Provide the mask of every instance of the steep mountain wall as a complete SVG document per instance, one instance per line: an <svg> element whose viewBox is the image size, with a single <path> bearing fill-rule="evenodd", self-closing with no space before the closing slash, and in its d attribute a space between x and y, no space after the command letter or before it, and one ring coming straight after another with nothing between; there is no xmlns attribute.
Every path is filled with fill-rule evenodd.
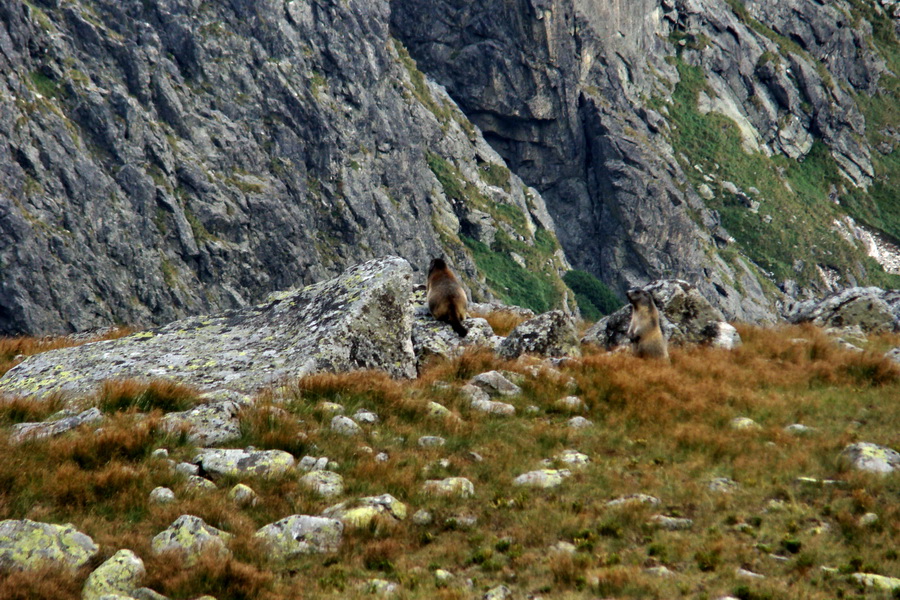
<svg viewBox="0 0 900 600"><path fill-rule="evenodd" d="M117 322L136 325L161 324L182 316L240 306L273 291L316 281L370 257L400 254L421 270L442 251L458 266L477 299L492 295L483 269L477 268L470 246L478 248L482 262L495 256L485 244L503 235L520 260L511 266L540 279L548 304L564 304L566 291L558 276L567 269L541 198L509 171L440 87L426 81L404 49L389 36L389 3L376 0L281 0L210 2L195 0L38 0L0 4L0 333L65 333Z"/></svg>
<svg viewBox="0 0 900 600"><path fill-rule="evenodd" d="M873 158L871 130L882 131L896 119L889 106L893 86L885 85L885 59L898 51L894 17L872 3L855 2L703 0L529 0L471 3L454 1L392 0L392 26L425 71L441 82L517 173L543 193L551 213L561 226L560 238L572 263L619 289L666 275L695 281L730 318L768 318L782 298L822 293L834 287L867 281L888 284L893 282L859 245L835 235L834 222L849 213L890 234L893 223L887 199L895 186L893 162L881 170ZM875 196L869 190L880 181L883 189Z"/></svg>

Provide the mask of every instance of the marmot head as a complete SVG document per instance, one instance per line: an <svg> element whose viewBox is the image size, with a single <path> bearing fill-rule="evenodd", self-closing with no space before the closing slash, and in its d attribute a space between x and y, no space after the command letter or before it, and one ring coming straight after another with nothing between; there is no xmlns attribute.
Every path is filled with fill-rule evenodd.
<svg viewBox="0 0 900 600"><path fill-rule="evenodd" d="M655 307L652 295L645 290L638 288L632 288L625 293L632 307L636 309L642 307Z"/></svg>
<svg viewBox="0 0 900 600"><path fill-rule="evenodd" d="M429 275L437 270L447 270L447 265L445 261L441 256L436 258L432 259L428 271Z"/></svg>

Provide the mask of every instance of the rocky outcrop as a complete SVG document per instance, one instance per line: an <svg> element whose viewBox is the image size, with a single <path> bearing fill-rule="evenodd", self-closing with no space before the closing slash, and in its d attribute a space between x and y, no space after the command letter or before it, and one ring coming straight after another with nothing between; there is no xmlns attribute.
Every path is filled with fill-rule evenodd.
<svg viewBox="0 0 900 600"><path fill-rule="evenodd" d="M204 389L229 389L244 392L254 392L288 377L295 378L314 372L377 368L399 377L415 377L416 369L411 340L411 312L409 302L412 274L411 266L401 258L384 258L353 267L336 279L279 294L260 305L215 316L191 318L120 339L47 352L28 359L3 376L0 392L36 396L58 392L88 394L108 378L171 378Z"/></svg>
<svg viewBox="0 0 900 600"><path fill-rule="evenodd" d="M82 593L82 600L101 600L104 596L117 594L123 596L129 596L131 591L139 587L142 579L147 573L143 562L133 551L125 549L117 552L90 574L85 582Z"/></svg>
<svg viewBox="0 0 900 600"><path fill-rule="evenodd" d="M687 282L679 280L660 280L642 288L651 293L660 313L660 326L664 335L670 342L678 344L709 344L719 347L732 348L740 345L740 337L736 330L724 321L724 315L707 301L697 288ZM586 331L581 341L598 345L605 348L610 348L628 343L627 334L631 316L631 306L626 306L611 315L602 319Z"/></svg>
<svg viewBox="0 0 900 600"><path fill-rule="evenodd" d="M226 545L232 535L209 525L200 518L192 515L182 515L177 519L166 529L152 538L151 547L154 553L172 553L178 555L189 565L195 563L202 553L213 553L224 557L231 554Z"/></svg>
<svg viewBox="0 0 900 600"><path fill-rule="evenodd" d="M17 3L0 8L0 335L66 333L116 323L145 327L260 302L268 293L329 278L353 264L387 254L402 255L422 270L435 255L446 253L475 296L490 299L484 280L459 236L490 245L492 232L505 233L512 215L524 246L533 249L537 233L553 247L542 252L556 265L546 273L557 281L566 259L554 256L553 225L538 193L523 186L439 86L425 79L389 30L389 4L383 0L328 0L198 4L189 0L87 0L75 6L57 2ZM484 169L503 175L492 180Z"/></svg>
<svg viewBox="0 0 900 600"><path fill-rule="evenodd" d="M255 535L266 543L270 550L272 558L276 560L287 560L305 554L329 553L337 551L343 539L344 524L336 519L304 515L294 515L261 528Z"/></svg>
<svg viewBox="0 0 900 600"><path fill-rule="evenodd" d="M50 524L25 519L0 521L0 569L30 570L48 566L65 567L77 569L88 563L97 553L99 548L90 537L79 531L71 524L62 525Z"/></svg>
<svg viewBox="0 0 900 600"><path fill-rule="evenodd" d="M900 330L900 291L868 287L866 288L851 288L833 294L823 299L813 299L795 303L787 308L785 317L788 322L795 323L811 322L817 325L829 327L848 327L857 326L865 332L891 332Z"/></svg>

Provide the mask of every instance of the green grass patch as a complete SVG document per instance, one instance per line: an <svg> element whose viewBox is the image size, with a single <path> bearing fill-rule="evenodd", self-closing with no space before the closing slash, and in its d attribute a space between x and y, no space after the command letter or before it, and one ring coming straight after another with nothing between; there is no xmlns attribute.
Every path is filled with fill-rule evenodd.
<svg viewBox="0 0 900 600"><path fill-rule="evenodd" d="M575 294L580 311L585 319L595 321L606 315L610 314L622 307L624 303L608 286L591 274L580 270L573 270L568 272L563 276L563 280Z"/></svg>
<svg viewBox="0 0 900 600"><path fill-rule="evenodd" d="M65 93L57 82L51 79L39 71L30 71L29 78L32 83L35 90L43 96L49 98L58 99L65 96Z"/></svg>

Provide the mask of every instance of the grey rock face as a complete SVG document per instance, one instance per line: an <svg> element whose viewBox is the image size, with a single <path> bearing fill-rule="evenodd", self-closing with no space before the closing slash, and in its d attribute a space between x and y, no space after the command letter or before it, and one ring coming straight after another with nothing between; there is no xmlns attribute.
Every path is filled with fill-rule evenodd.
<svg viewBox="0 0 900 600"><path fill-rule="evenodd" d="M488 371L475 376L469 381L469 385L477 387L485 391L490 395L511 396L520 394L522 390L498 371Z"/></svg>
<svg viewBox="0 0 900 600"><path fill-rule="evenodd" d="M894 290L887 291L873 287L851 288L833 294L823 299L814 299L796 303L788 307L785 318L792 323L810 322L820 326L837 327L859 326L864 332L891 332L900 330L900 291Z"/></svg>
<svg viewBox="0 0 900 600"><path fill-rule="evenodd" d="M225 388L245 392L255 391L286 377L296 377L320 371L345 371L364 368L381 369L396 377L414 377L416 372L411 340L411 313L409 304L412 270L405 260L389 256L353 267L337 278L273 296L267 303L215 316L189 318L161 328L118 339L47 352L25 360L0 379L0 392L39 396L55 392L89 393L109 378L165 377L207 389Z"/></svg>
<svg viewBox="0 0 900 600"><path fill-rule="evenodd" d="M206 449L200 451L199 455L193 460L208 474L214 478L224 476L240 477L244 476L273 477L288 473L294 469L295 461L291 454L280 450L256 451L251 451L240 449Z"/></svg>
<svg viewBox="0 0 900 600"><path fill-rule="evenodd" d="M740 344L740 336L724 320L724 315L703 296L698 288L684 281L678 280L661 280L644 287L652 295L660 313L660 327L670 343L704 343L715 344L719 347L734 347ZM599 321L586 332L582 341L596 344L606 348L610 348L627 343L626 333L631 319L631 306L626 306Z"/></svg>
<svg viewBox="0 0 900 600"><path fill-rule="evenodd" d="M11 442L18 443L27 440L32 440L56 436L86 424L99 423L104 417L98 408L92 408L75 415L54 421L34 423L22 423L14 425L12 429Z"/></svg>
<svg viewBox="0 0 900 600"><path fill-rule="evenodd" d="M191 443L202 445L211 445L225 443L241 437L239 417L240 406L235 402L228 401L198 406L183 412L171 413L164 416L161 422L163 427L173 431L182 428L187 429L188 439Z"/></svg>
<svg viewBox="0 0 900 600"><path fill-rule="evenodd" d="M232 538L230 534L213 527L204 522L201 518L190 515L181 515L165 530L156 535L151 542L151 548L155 553L172 552L180 554L187 564L192 564L204 552L213 552L223 555L231 554L225 544Z"/></svg>
<svg viewBox="0 0 900 600"><path fill-rule="evenodd" d="M39 568L49 564L77 569L83 566L98 552L99 548L90 537L75 529L71 524L61 525L42 523L26 519L0 521L0 569L29 570Z"/></svg>
<svg viewBox="0 0 900 600"><path fill-rule="evenodd" d="M344 487L343 478L338 474L330 471L319 470L312 471L302 476L299 480L302 485L311 489L320 496L327 497L339 496L343 493Z"/></svg>
<svg viewBox="0 0 900 600"><path fill-rule="evenodd" d="M550 311L518 325L500 345L497 352L500 357L507 359L513 359L526 353L552 357L573 356L580 356L580 349L573 320L560 311Z"/></svg>
<svg viewBox="0 0 900 600"><path fill-rule="evenodd" d="M890 448L867 442L860 442L847 446L841 453L851 464L856 469L878 473L892 473L900 468L900 453Z"/></svg>

